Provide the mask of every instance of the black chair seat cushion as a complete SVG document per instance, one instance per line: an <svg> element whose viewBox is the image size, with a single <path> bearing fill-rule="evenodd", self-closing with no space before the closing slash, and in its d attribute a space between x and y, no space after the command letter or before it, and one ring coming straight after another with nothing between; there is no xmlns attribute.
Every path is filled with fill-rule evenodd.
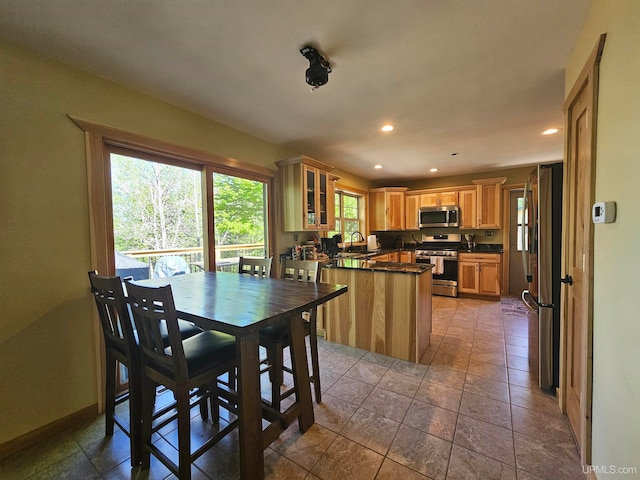
<svg viewBox="0 0 640 480"><path fill-rule="evenodd" d="M182 320L178 320L178 324L182 340L186 339L198 334L204 332L204 330L192 323L187 321ZM164 322L161 326L161 333L163 340L164 347L168 347L169 345L168 331ZM134 333L136 344L139 344L138 332L134 328Z"/></svg>
<svg viewBox="0 0 640 480"><path fill-rule="evenodd" d="M194 336L204 331L203 329L190 322L183 320L178 319L178 326L181 334L181 338L184 340ZM163 340L165 346L169 346L168 332L164 323L163 322L161 329L161 333Z"/></svg>
<svg viewBox="0 0 640 480"><path fill-rule="evenodd" d="M235 337L221 332L211 331L207 330L182 341L183 345L189 376L193 377L233 360L236 352L235 348ZM162 373L169 376L174 374L168 368L162 367L157 369ZM167 347L165 351L169 354L171 353L171 347Z"/></svg>
<svg viewBox="0 0 640 480"><path fill-rule="evenodd" d="M277 324L261 329L259 333L261 342L264 341L268 341L272 343L278 342L288 346L289 342L289 335L288 330L285 324ZM308 331L310 326L309 322L305 320L304 323L305 334L308 335Z"/></svg>

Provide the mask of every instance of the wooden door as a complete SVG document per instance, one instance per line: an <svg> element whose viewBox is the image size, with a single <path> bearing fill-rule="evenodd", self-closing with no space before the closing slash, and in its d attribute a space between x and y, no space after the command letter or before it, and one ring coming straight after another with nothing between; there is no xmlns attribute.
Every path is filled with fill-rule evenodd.
<svg viewBox="0 0 640 480"><path fill-rule="evenodd" d="M487 295L500 296L500 284L499 280L500 276L500 263L481 263L479 266L478 289L478 293L482 295Z"/></svg>
<svg viewBox="0 0 640 480"><path fill-rule="evenodd" d="M459 293L478 293L479 264L476 262L469 262L459 261L458 266L459 275L458 286Z"/></svg>
<svg viewBox="0 0 640 480"><path fill-rule="evenodd" d="M425 207L438 206L438 197L437 193L428 193L426 194L421 194L420 197L420 205L421 207Z"/></svg>
<svg viewBox="0 0 640 480"><path fill-rule="evenodd" d="M479 213L478 218L478 228L499 228L500 224L501 208L500 210L501 196L501 184L485 184L478 187L478 209Z"/></svg>
<svg viewBox="0 0 640 480"><path fill-rule="evenodd" d="M573 284L566 289L567 307L566 325L567 329L567 414L578 443L582 437L582 412L584 408L582 404L585 368L587 309L585 303L588 293L584 291L588 284L587 256L589 255L590 222L589 193L590 174L589 135L587 123L587 90L583 90L571 112L573 153L570 157L569 198L571 216L569 220L569 248L567 258L568 273L572 278Z"/></svg>
<svg viewBox="0 0 640 480"><path fill-rule="evenodd" d="M419 230L418 215L419 209L420 195L405 195L405 230Z"/></svg>
<svg viewBox="0 0 640 480"><path fill-rule="evenodd" d="M389 230L404 230L405 226L405 196L404 192L387 192L387 205L388 211L387 215L388 227Z"/></svg>
<svg viewBox="0 0 640 480"><path fill-rule="evenodd" d="M439 194L439 205L444 206L451 206L458 205L458 191L452 192L443 192Z"/></svg>
<svg viewBox="0 0 640 480"><path fill-rule="evenodd" d="M590 216L591 208L595 195L595 177L596 127L598 68L604 43L603 35L584 68L565 103L566 130L565 145L566 156L565 197L563 231L567 232L563 242L563 264L566 282L562 298L562 324L565 340L563 353L564 367L561 372L562 395L569 422L579 446L582 464L591 464L591 426L593 315L593 226Z"/></svg>
<svg viewBox="0 0 640 480"><path fill-rule="evenodd" d="M477 188L472 188L474 189L460 191L459 194L460 218L460 228L477 228Z"/></svg>

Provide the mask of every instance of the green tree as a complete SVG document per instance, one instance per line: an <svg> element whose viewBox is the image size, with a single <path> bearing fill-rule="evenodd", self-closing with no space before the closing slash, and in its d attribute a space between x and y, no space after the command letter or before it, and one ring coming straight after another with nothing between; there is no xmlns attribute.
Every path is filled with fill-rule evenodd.
<svg viewBox="0 0 640 480"><path fill-rule="evenodd" d="M264 218L263 183L222 174L214 174L214 220L216 235L216 244L221 245L227 245L264 242Z"/></svg>
<svg viewBox="0 0 640 480"><path fill-rule="evenodd" d="M133 250L149 250L193 247L202 246L201 201L200 172L155 162L117 155L111 155L112 173L112 195L115 249L120 251Z"/></svg>

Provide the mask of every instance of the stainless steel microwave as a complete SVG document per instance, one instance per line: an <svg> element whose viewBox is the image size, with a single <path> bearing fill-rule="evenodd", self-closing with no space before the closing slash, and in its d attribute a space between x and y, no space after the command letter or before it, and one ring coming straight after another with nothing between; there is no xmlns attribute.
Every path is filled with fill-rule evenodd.
<svg viewBox="0 0 640 480"><path fill-rule="evenodd" d="M418 215L419 215L418 222L420 228L433 227L459 227L459 222L460 214L458 206L443 206L441 207L420 207Z"/></svg>

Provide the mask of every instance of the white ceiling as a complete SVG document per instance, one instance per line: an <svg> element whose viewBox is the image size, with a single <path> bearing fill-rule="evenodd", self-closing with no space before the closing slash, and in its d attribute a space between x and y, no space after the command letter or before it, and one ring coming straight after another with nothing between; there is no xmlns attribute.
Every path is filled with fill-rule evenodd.
<svg viewBox="0 0 640 480"><path fill-rule="evenodd" d="M1 0L0 5L0 39L25 46L269 141L372 180L397 180L466 173L559 160L563 153L562 133L552 136L539 135L543 129L563 126L564 68L592 0L77 0ZM328 84L312 93L303 76L309 63L298 51L308 41L317 45L333 65ZM383 134L377 129L387 121L397 126L392 134ZM371 168L378 163L385 166L380 171ZM441 169L436 175L428 172L432 167Z"/></svg>

